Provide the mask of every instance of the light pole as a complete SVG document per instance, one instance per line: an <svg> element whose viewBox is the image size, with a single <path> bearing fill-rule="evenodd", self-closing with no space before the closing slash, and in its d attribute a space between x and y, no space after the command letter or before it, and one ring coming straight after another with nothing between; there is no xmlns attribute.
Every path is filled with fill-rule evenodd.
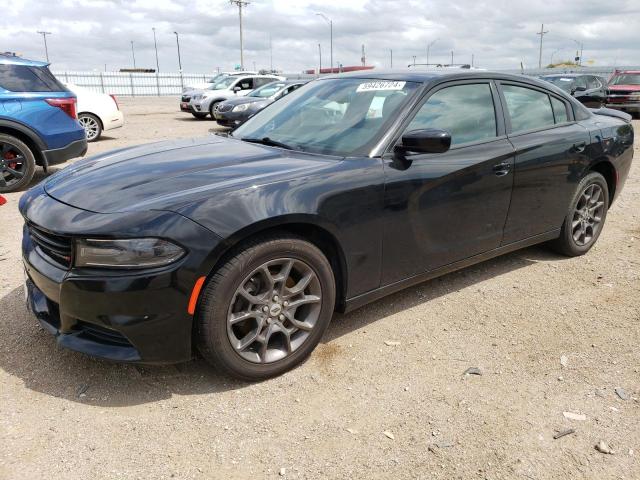
<svg viewBox="0 0 640 480"><path fill-rule="evenodd" d="M316 13L316 15L320 16L329 24L330 28L330 57L331 69L331 73L333 73L333 37L332 20L325 15L321 13Z"/></svg>
<svg viewBox="0 0 640 480"><path fill-rule="evenodd" d="M239 16L239 22L240 44L240 64L241 70L244 70L243 44L243 37L242 14L242 8L247 6L251 2L240 0L230 0L230 4L234 4L238 6Z"/></svg>
<svg viewBox="0 0 640 480"><path fill-rule="evenodd" d="M179 67L179 71L182 72L181 57L180 53L179 36L178 32L174 31L173 33L175 34L176 38L178 55Z"/></svg>
<svg viewBox="0 0 640 480"><path fill-rule="evenodd" d="M130 42L131 43L131 47L133 62L133 68L136 69L136 62L135 58L134 43L132 39Z"/></svg>
<svg viewBox="0 0 640 480"><path fill-rule="evenodd" d="M156 60L156 68L157 66L156 72L159 73L159 69L158 54L156 36L156 29L157 28L153 27L152 28L154 39L155 52Z"/></svg>
<svg viewBox="0 0 640 480"><path fill-rule="evenodd" d="M540 35L539 57L539 67L541 70L542 66L542 56L543 36L548 33L550 33L548 31L544 31L544 24L542 24L540 32L537 32L538 35Z"/></svg>
<svg viewBox="0 0 640 480"><path fill-rule="evenodd" d="M430 52L430 48L440 39L436 39L434 40L428 44L427 49L427 60L426 62L428 66L429 64Z"/></svg>
<svg viewBox="0 0 640 480"><path fill-rule="evenodd" d="M580 50L579 61L578 65L582 66L583 47L583 42L580 42L576 40L572 40L576 43Z"/></svg>
<svg viewBox="0 0 640 480"><path fill-rule="evenodd" d="M390 68L393 68L393 51L394 50L390 49Z"/></svg>
<svg viewBox="0 0 640 480"><path fill-rule="evenodd" d="M553 61L554 55L562 50L563 49L557 49L553 51L550 58L550 65L554 66L553 65Z"/></svg>
<svg viewBox="0 0 640 480"><path fill-rule="evenodd" d="M46 36L51 34L51 32L43 31L38 31L37 33L42 35L43 37L45 49L46 57L47 62L49 62L48 48L47 43Z"/></svg>
<svg viewBox="0 0 640 480"><path fill-rule="evenodd" d="M318 75L322 74L321 73L322 65L322 58L321 45L322 44L318 43L319 60L319 64Z"/></svg>
<svg viewBox="0 0 640 480"><path fill-rule="evenodd" d="M413 60L413 66L417 65L416 64L416 56L414 56L416 55L412 56Z"/></svg>

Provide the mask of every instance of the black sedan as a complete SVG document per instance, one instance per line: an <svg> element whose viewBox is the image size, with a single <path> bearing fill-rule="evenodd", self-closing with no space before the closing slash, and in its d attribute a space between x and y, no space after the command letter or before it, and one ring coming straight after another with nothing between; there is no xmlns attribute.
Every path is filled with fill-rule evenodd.
<svg viewBox="0 0 640 480"><path fill-rule="evenodd" d="M607 82L602 78L594 75L582 74L554 74L542 76L540 78L553 84L571 95L584 105L590 108L600 108L605 105L607 98Z"/></svg>
<svg viewBox="0 0 640 480"><path fill-rule="evenodd" d="M530 245L547 242L564 255L577 256L588 252L603 230L608 208L621 191L632 162L634 133L627 114L603 109L594 114L562 90L537 79L484 72L457 71L437 73L403 72L349 74L315 80L249 119L229 136L163 142L114 151L74 163L24 194L19 205L25 221L22 247L29 307L61 346L111 360L150 363L180 362L190 359L196 349L222 372L252 381L279 374L304 361L321 339L335 310L348 311L413 284Z"/></svg>
<svg viewBox="0 0 640 480"><path fill-rule="evenodd" d="M258 112L275 101L296 90L307 82L299 80L292 80L290 81L278 81L267 84L257 89L245 96L241 96L218 103L215 107L213 112L215 120L222 126L236 128Z"/></svg>

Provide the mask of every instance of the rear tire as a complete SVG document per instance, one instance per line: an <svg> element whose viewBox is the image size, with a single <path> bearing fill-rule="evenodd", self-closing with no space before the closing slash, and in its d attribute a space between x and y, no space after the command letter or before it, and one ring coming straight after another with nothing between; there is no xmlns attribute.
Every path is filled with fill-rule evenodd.
<svg viewBox="0 0 640 480"><path fill-rule="evenodd" d="M100 119L96 116L90 113L83 112L78 115L78 120L85 130L87 142L94 142L98 140L101 136L103 129Z"/></svg>
<svg viewBox="0 0 640 480"><path fill-rule="evenodd" d="M559 238L551 242L550 246L557 252L570 257L583 255L591 249L597 240L604 226L609 205L609 195L607 182L601 174L596 172L590 172L580 182L570 203L561 231Z"/></svg>
<svg viewBox="0 0 640 480"><path fill-rule="evenodd" d="M225 374L247 381L258 381L282 374L305 360L317 345L330 322L335 304L335 280L329 261L316 246L299 237L284 233L265 236L249 241L235 251L211 277L203 290L196 314L196 338L198 350L207 361Z"/></svg>
<svg viewBox="0 0 640 480"><path fill-rule="evenodd" d="M7 193L23 189L31 182L35 172L36 163L33 153L27 145L17 138L6 134L0 134L0 193Z"/></svg>

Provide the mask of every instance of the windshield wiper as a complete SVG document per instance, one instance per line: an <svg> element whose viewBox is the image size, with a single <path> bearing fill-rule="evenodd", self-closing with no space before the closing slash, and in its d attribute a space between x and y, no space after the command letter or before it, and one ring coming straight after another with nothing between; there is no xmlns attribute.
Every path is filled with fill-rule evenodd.
<svg viewBox="0 0 640 480"><path fill-rule="evenodd" d="M245 137L240 140L251 143L256 143L265 145L270 146L278 147L290 150L294 148L287 144L274 140L270 139L269 137L257 138L251 138Z"/></svg>

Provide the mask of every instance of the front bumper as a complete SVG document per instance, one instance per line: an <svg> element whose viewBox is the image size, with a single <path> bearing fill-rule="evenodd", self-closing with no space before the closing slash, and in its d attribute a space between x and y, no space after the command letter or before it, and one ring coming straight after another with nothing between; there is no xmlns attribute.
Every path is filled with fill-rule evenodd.
<svg viewBox="0 0 640 480"><path fill-rule="evenodd" d="M227 112L222 112L214 111L214 117L218 124L222 126L228 127L235 128L239 126L247 120L254 112L249 110L241 112L235 112L231 111Z"/></svg>
<svg viewBox="0 0 640 480"><path fill-rule="evenodd" d="M45 150L42 152L46 161L47 166L59 164L76 157L81 157L86 154L88 147L86 139L81 139L70 143L66 146L62 148L49 150Z"/></svg>
<svg viewBox="0 0 640 480"><path fill-rule="evenodd" d="M127 224L135 223L138 233L149 228L147 236L153 236L152 228L162 225L175 233L174 241L186 246L188 253L176 263L166 267L141 270L117 270L79 268L61 265L47 253L46 246L31 231L37 224L37 232L52 232L54 227L59 229L55 235L71 239L82 234L70 230L76 223L88 230L102 222L109 236L123 236L125 231L119 231L117 217L126 214L93 214L61 203L50 197L38 186L24 196L20 206L26 221L23 233L22 250L26 279L27 301L30 309L47 331L54 335L60 346L107 360L154 364L175 363L189 360L192 356L193 317L188 312L189 299L196 280L201 276L206 276L214 261L208 261L212 249L221 241L215 234L183 216L169 212L128 212ZM95 229L82 236L100 235Z"/></svg>
<svg viewBox="0 0 640 480"><path fill-rule="evenodd" d="M194 113L194 111L191 106L189 102L181 101L180 104L180 110L184 112L193 113Z"/></svg>

